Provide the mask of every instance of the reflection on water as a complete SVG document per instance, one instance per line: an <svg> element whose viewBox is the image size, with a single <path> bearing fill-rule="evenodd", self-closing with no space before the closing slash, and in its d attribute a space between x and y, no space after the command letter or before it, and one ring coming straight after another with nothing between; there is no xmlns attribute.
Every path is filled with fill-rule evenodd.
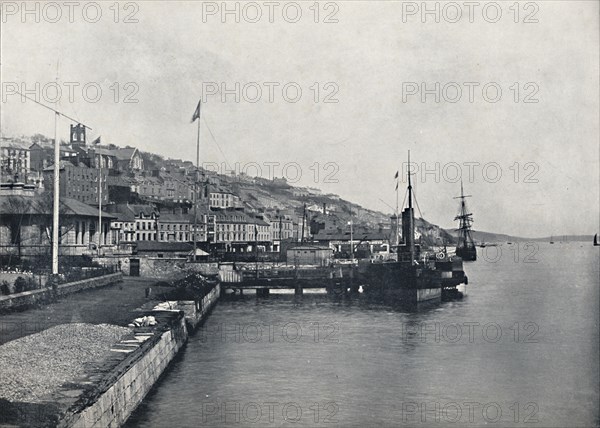
<svg viewBox="0 0 600 428"><path fill-rule="evenodd" d="M589 426L598 424L598 305L599 273L598 248L577 245L553 246L542 243L533 263L523 263L524 259L504 250L504 256L492 264L490 254L464 266L470 279L467 299L414 309L393 306L392 302L374 300L363 294L351 297L308 294L301 296L285 295L228 297L221 300L203 327L193 337L131 419L128 426L158 427L171 426L469 426Z"/></svg>

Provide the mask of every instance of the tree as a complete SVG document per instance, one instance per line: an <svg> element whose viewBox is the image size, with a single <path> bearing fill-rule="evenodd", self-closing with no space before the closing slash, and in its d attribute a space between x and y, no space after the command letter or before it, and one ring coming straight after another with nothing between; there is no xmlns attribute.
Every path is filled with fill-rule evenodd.
<svg viewBox="0 0 600 428"><path fill-rule="evenodd" d="M17 256L21 259L22 251L22 224L26 216L30 215L32 208L32 199L18 196L10 196L6 198L2 207L3 215L6 220L6 224L9 230L9 244L17 247Z"/></svg>
<svg viewBox="0 0 600 428"><path fill-rule="evenodd" d="M53 198L51 193L45 193L40 197L9 196L5 198L0 206L3 222L7 226L9 233L9 245L16 247L16 254L19 259L22 257L23 250L23 246L29 244L39 245L44 243L39 234L28 233L24 233L24 226L38 226L43 233L50 245L46 247L46 252L51 248L52 238L52 226ZM61 205L59 209L60 229L59 240L74 228L74 224L66 212L65 206ZM10 263L13 254L11 252L8 262Z"/></svg>
<svg viewBox="0 0 600 428"><path fill-rule="evenodd" d="M34 212L40 216L39 226L44 228L46 237L50 245L49 245L48 249L52 247L53 207L53 196L50 192L46 192L38 199L36 204L34 204ZM75 227L75 225L70 216L66 215L67 213L66 207L62 204L59 205L59 243L65 235Z"/></svg>
<svg viewBox="0 0 600 428"><path fill-rule="evenodd" d="M54 141L50 138L49 138L42 134L36 133L38 134L34 134L31 138L32 143L51 143Z"/></svg>

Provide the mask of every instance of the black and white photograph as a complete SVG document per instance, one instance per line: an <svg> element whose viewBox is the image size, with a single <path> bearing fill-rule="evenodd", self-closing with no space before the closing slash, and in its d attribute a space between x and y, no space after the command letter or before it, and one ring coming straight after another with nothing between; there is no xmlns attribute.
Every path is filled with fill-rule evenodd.
<svg viewBox="0 0 600 428"><path fill-rule="evenodd" d="M600 2L593 0L438 0L1 1L0 6L0 427L116 428L377 427L570 427L600 427Z"/></svg>

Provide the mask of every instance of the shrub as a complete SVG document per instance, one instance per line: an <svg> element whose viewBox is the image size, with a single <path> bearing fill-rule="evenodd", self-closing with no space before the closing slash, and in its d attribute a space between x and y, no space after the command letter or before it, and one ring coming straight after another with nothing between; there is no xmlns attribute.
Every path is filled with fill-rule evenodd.
<svg viewBox="0 0 600 428"><path fill-rule="evenodd" d="M18 277L17 277L14 283L15 292L18 293L24 292L27 285L27 283L26 279L20 276Z"/></svg>
<svg viewBox="0 0 600 428"><path fill-rule="evenodd" d="M29 277L28 276L27 281L25 288L25 291L32 291L37 289L37 284L34 277Z"/></svg>
<svg viewBox="0 0 600 428"><path fill-rule="evenodd" d="M2 295L9 295L10 293L10 287L9 283L5 280L1 282L0 289Z"/></svg>

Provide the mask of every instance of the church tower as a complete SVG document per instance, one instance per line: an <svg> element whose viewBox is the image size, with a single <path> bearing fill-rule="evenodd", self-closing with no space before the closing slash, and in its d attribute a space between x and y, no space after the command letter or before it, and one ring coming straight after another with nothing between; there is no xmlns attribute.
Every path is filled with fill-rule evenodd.
<svg viewBox="0 0 600 428"><path fill-rule="evenodd" d="M86 145L86 131L85 127L81 124L74 125L70 124L70 143L73 148L78 147L82 147Z"/></svg>

